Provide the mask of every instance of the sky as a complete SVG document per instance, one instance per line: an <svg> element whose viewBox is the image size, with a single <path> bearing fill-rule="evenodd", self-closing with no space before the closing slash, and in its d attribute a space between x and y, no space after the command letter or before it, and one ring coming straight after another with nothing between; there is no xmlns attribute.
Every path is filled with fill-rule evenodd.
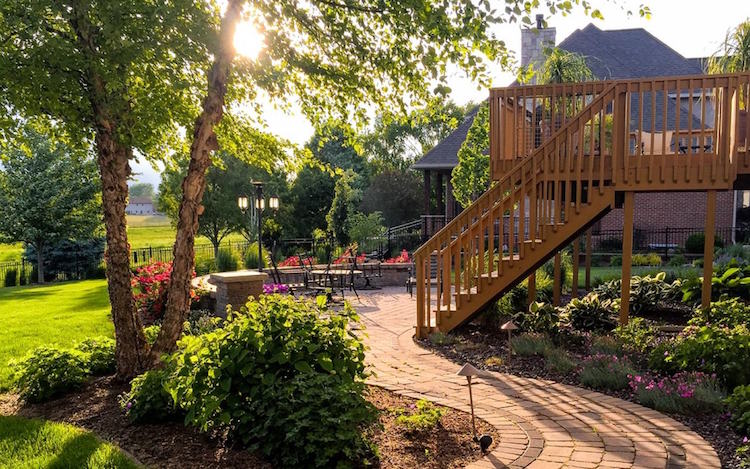
<svg viewBox="0 0 750 469"><path fill-rule="evenodd" d="M750 0L592 0L593 4L603 12L604 20L593 20L585 16L581 10L565 17L558 15L547 18L548 26L556 28L556 39L558 44L574 31L592 23L601 29L615 29L644 28L685 57L708 57L718 49L729 30L750 17ZM270 131L295 143L302 145L313 135L313 129L309 122L299 114L283 112L268 105L264 107L264 116ZM458 104L482 100L487 96L487 90L478 88L476 83L457 71L449 74L448 83L452 90L450 97ZM494 30L498 38L504 40L508 48L520 60L520 27L516 24L499 26ZM134 182L148 182L158 186L159 175L157 170L141 162L133 162ZM493 76L492 86L503 87L513 81L514 73L504 72L498 67ZM652 15L650 19L640 18L637 13L639 6L642 2L650 7ZM631 16L626 15L628 9L635 13Z"/></svg>

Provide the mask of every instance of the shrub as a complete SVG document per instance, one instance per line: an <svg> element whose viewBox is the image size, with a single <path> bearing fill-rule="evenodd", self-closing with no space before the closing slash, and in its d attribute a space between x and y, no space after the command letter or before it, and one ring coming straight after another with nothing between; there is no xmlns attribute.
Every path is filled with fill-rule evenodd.
<svg viewBox="0 0 750 469"><path fill-rule="evenodd" d="M95 272L101 263L105 248L105 239L101 237L77 240L63 240L56 242L52 245L46 245L43 249L45 278L50 281L62 274L69 278L84 278L90 273ZM26 244L24 252L24 258L29 259L34 267L37 268L37 255L35 247L31 244Z"/></svg>
<svg viewBox="0 0 750 469"><path fill-rule="evenodd" d="M243 260L244 267L247 269L251 269L266 268L266 262L265 258L260 259L260 265L259 267L258 246L258 242L250 243L245 250ZM236 266L235 269L230 270L236 270Z"/></svg>
<svg viewBox="0 0 750 469"><path fill-rule="evenodd" d="M404 248L399 255L385 260L386 265L387 264L400 263L409 263L413 261L410 259L408 251Z"/></svg>
<svg viewBox="0 0 750 469"><path fill-rule="evenodd" d="M520 330L530 332L549 333L553 334L558 331L559 315L559 310L551 304L542 302L533 302L529 307L527 312L519 312L513 316L513 320Z"/></svg>
<svg viewBox="0 0 750 469"><path fill-rule="evenodd" d="M511 339L510 344L512 351L518 355L523 356L541 356L554 347L552 342L546 335L535 333L523 333Z"/></svg>
<svg viewBox="0 0 750 469"><path fill-rule="evenodd" d="M146 340L149 345L153 345L157 338L160 331L160 325L151 325L144 328L144 333Z"/></svg>
<svg viewBox="0 0 750 469"><path fill-rule="evenodd" d="M239 262L237 256L234 251L228 248L223 248L218 251L215 259L217 271L222 272L229 272L238 270ZM255 255L257 260L257 250Z"/></svg>
<svg viewBox="0 0 750 469"><path fill-rule="evenodd" d="M705 237L705 233L697 233L689 235L685 242L685 251L690 254L702 254L704 251ZM714 241L714 248L722 248L724 244L721 238L715 236Z"/></svg>
<svg viewBox="0 0 750 469"><path fill-rule="evenodd" d="M89 338L76 345L75 349L83 353L90 373L96 375L101 375L114 373L116 369L115 348L115 340L107 337L99 337L97 338Z"/></svg>
<svg viewBox="0 0 750 469"><path fill-rule="evenodd" d="M721 382L730 390L738 385L750 384L750 369L747 365L750 361L750 331L747 326L743 325L732 328L711 325L698 327L692 326L685 329L678 338L667 346L656 348L652 354L653 363L662 369L678 371L702 371L708 373L715 373ZM659 353L663 354L661 360L653 355Z"/></svg>
<svg viewBox="0 0 750 469"><path fill-rule="evenodd" d="M202 310L191 310L183 326L183 333L189 335L198 335L211 332L221 327L223 322L222 318L215 316L212 311ZM158 335L158 328L156 331L156 335Z"/></svg>
<svg viewBox="0 0 750 469"><path fill-rule="evenodd" d="M583 385L596 389L622 390L628 387L629 381L628 375L636 374L628 358L619 358L614 355L607 355L597 354L585 358L581 364L580 379Z"/></svg>
<svg viewBox="0 0 750 469"><path fill-rule="evenodd" d="M630 376L630 387L639 402L644 405L659 411L671 413L691 414L713 412L721 409L723 396L716 379L715 375L709 375L699 372L681 372L670 377L656 378L650 375L638 375Z"/></svg>
<svg viewBox="0 0 750 469"><path fill-rule="evenodd" d="M440 346L449 345L455 344L456 340L454 336L444 333L440 331L435 331L437 332L430 333L428 337L429 340L432 344Z"/></svg>
<svg viewBox="0 0 750 469"><path fill-rule="evenodd" d="M684 255L680 254L677 254L670 258L668 264L669 266L678 267L682 266L688 263L688 262Z"/></svg>
<svg viewBox="0 0 750 469"><path fill-rule="evenodd" d="M725 296L738 297L746 300L750 299L750 266L741 267L737 265L736 261L731 261L727 264L713 269L712 277L711 281L712 285L711 297L713 301L717 301ZM683 282L682 290L684 302L698 301L701 297L702 277L695 277Z"/></svg>
<svg viewBox="0 0 750 469"><path fill-rule="evenodd" d="M439 424L443 415L443 411L427 400L421 399L414 405L410 406L409 410L400 408L397 412L398 415L395 421L396 425L408 432L421 432L433 429Z"/></svg>
<svg viewBox="0 0 750 469"><path fill-rule="evenodd" d="M5 272L4 285L6 287L12 287L16 286L17 281L18 271L15 269L9 269Z"/></svg>
<svg viewBox="0 0 750 469"><path fill-rule="evenodd" d="M745 324L750 324L750 306L742 302L735 298L725 300L711 303L709 309L696 308L688 324L697 326L712 325L723 327L733 327Z"/></svg>
<svg viewBox="0 0 750 469"><path fill-rule="evenodd" d="M167 301L168 285L172 270L172 262L153 262L144 266L137 268L131 282L133 289L136 307L142 319L145 324L151 324L160 322L163 317ZM198 299L197 293L191 288L190 292L192 300Z"/></svg>
<svg viewBox="0 0 750 469"><path fill-rule="evenodd" d="M28 402L40 402L45 401L81 386L87 378L88 370L84 354L75 350L66 350L48 346L42 346L37 348L19 362L13 364L14 372L15 388L21 397Z"/></svg>
<svg viewBox="0 0 750 469"><path fill-rule="evenodd" d="M595 293L590 293L584 297L572 299L564 309L563 316L563 320L575 329L586 331L610 331L615 327L616 323L614 319L615 311L615 306L612 300L603 300Z"/></svg>
<svg viewBox="0 0 750 469"><path fill-rule="evenodd" d="M147 371L132 380L130 391L119 396L120 405L128 418L131 422L157 422L172 419L178 414L173 401L165 386L165 382L168 378L168 371L159 369Z"/></svg>
<svg viewBox="0 0 750 469"><path fill-rule="evenodd" d="M196 275L201 276L206 275L214 271L215 271L215 263L213 259L205 257L195 258L195 269Z"/></svg>
<svg viewBox="0 0 750 469"><path fill-rule="evenodd" d="M626 325L619 325L614 331L615 336L617 337L627 350L635 352L644 353L654 345L658 332L656 328L646 323L644 319L636 317L631 317Z"/></svg>
<svg viewBox="0 0 750 469"><path fill-rule="evenodd" d="M736 451L736 455L740 465L739 467L746 468L750 467L750 440L747 436L743 438L743 443L738 447Z"/></svg>
<svg viewBox="0 0 750 469"><path fill-rule="evenodd" d="M592 337L590 349L590 353L597 355L613 355L622 356L624 352L624 346L623 342L616 338L606 335L596 335Z"/></svg>
<svg viewBox="0 0 750 469"><path fill-rule="evenodd" d="M509 319L517 320L521 323L525 322L522 316L526 314L528 301L528 282L524 281L514 287L499 300L484 312L482 318L485 324L491 327L498 327L503 322ZM537 301L545 303L549 303L552 298L553 281L543 270L538 270L536 277Z"/></svg>
<svg viewBox="0 0 750 469"><path fill-rule="evenodd" d="M733 427L739 434L750 435L750 385L736 387L731 395L726 400L727 407L731 414L731 423Z"/></svg>
<svg viewBox="0 0 750 469"><path fill-rule="evenodd" d="M654 253L650 253L646 254L636 254L632 256L632 265L637 266L660 266L662 263L662 259L658 254Z"/></svg>
<svg viewBox="0 0 750 469"><path fill-rule="evenodd" d="M549 349L545 352L545 368L548 370L559 374L566 375L574 371L576 367L576 363L571 358L569 354L565 350L557 348Z"/></svg>
<svg viewBox="0 0 750 469"><path fill-rule="evenodd" d="M609 265L613 267L617 267L622 266L622 255L614 255L610 257Z"/></svg>
<svg viewBox="0 0 750 469"><path fill-rule="evenodd" d="M359 318L347 303L340 311L329 310L321 297L317 302L296 299L283 295L263 295L256 301L249 302L237 313L232 313L225 327L199 336L185 336L179 342L178 351L166 360L173 370L167 383L167 391L186 413L186 422L205 431L225 431L229 437L253 451L260 451L278 467L332 467L338 462L359 460L367 454L368 447L360 432L361 427L375 419L375 410L363 397L365 386L364 344L350 331L350 326L359 324Z"/></svg>

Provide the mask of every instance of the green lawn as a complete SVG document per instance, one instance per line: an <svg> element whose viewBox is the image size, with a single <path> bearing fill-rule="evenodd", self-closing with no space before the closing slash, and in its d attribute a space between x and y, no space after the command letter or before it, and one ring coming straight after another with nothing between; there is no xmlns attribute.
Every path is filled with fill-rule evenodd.
<svg viewBox="0 0 750 469"><path fill-rule="evenodd" d="M173 245L175 237L175 230L169 223L169 219L163 216L128 215L128 237L132 249L147 247L169 247ZM12 244L0 244L0 262L5 262L20 261L23 251L23 247L21 243L16 243ZM241 234L236 233L228 236L223 242L236 242L245 241ZM210 244L209 240L201 235L196 238L196 244Z"/></svg>
<svg viewBox="0 0 750 469"><path fill-rule="evenodd" d="M0 316L2 323L0 330L0 391L7 389L9 385L9 373L8 360L21 357L34 347L44 344L56 344L67 346L86 338L103 335L113 337L113 325L109 315L109 304L106 285L106 280L89 280L40 286L13 287L0 289Z"/></svg>
<svg viewBox="0 0 750 469"><path fill-rule="evenodd" d="M28 469L37 468L85 468L96 469L109 468L114 469L139 467L115 446L102 441L93 434L71 425L33 419L28 419L12 416L0 416L0 468Z"/></svg>

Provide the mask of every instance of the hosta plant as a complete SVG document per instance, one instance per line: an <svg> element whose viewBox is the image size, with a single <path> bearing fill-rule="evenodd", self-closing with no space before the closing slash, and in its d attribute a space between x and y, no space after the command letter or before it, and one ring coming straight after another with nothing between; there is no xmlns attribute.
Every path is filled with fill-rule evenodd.
<svg viewBox="0 0 750 469"><path fill-rule="evenodd" d="M582 298L573 298L564 309L562 317L563 321L571 326L575 329L585 331L610 331L615 327L616 323L614 318L616 311L612 300L601 299L596 293L591 293Z"/></svg>
<svg viewBox="0 0 750 469"><path fill-rule="evenodd" d="M532 302L526 312L519 312L513 316L513 320L520 330L529 332L548 333L552 334L557 333L560 313L559 309L549 303L539 302Z"/></svg>

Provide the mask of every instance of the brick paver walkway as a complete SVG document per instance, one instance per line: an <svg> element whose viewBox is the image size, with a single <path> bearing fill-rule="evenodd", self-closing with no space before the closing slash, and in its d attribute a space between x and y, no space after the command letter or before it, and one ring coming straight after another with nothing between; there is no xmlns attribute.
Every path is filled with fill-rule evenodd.
<svg viewBox="0 0 750 469"><path fill-rule="evenodd" d="M501 436L491 453L469 467L476 468L505 467L516 468L695 468L708 469L721 467L718 457L710 445L686 426L658 412L630 402L572 386L546 381L488 372L473 383L473 391L477 416L494 425ZM367 326L369 351L367 360L377 375L371 379L371 383L410 397L425 399L469 412L466 379L456 376L457 365L418 346L413 342L415 302L401 289L386 289L368 294L360 294L361 301L353 303Z"/></svg>

